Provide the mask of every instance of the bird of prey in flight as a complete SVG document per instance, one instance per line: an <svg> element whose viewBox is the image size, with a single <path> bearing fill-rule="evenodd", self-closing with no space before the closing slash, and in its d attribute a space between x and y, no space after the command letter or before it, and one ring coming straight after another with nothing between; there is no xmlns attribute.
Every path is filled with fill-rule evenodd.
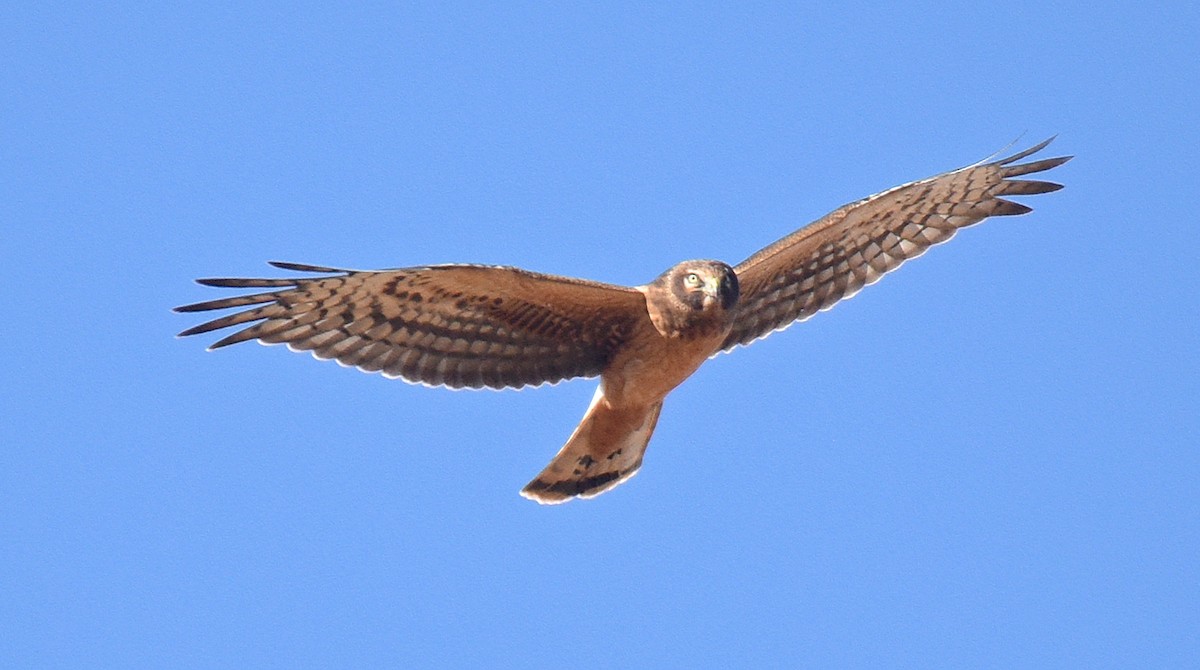
<svg viewBox="0 0 1200 670"><path fill-rule="evenodd" d="M251 340L281 345L364 370L427 385L454 388L517 388L579 377L600 377L599 387L585 415L560 451L520 493L542 504L598 495L627 480L637 471L667 395L711 356L749 343L833 306L961 229L989 217L1024 214L1031 208L1004 198L1057 191L1061 184L1016 178L1065 164L1070 156L1019 162L1046 147L1050 139L1024 151L899 186L844 206L768 246L733 267L716 260L689 260L671 267L645 286L628 287L537 273L511 267L458 264L369 271L275 262L277 268L315 275L286 278L221 278L197 280L205 286L267 290L177 307L180 313L248 307L183 331L181 337L242 325L210 348Z"/></svg>

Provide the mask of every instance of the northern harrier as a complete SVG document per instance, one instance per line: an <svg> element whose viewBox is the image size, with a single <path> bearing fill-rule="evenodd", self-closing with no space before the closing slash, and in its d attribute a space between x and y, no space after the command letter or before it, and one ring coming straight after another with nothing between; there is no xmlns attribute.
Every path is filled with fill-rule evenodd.
<svg viewBox="0 0 1200 670"><path fill-rule="evenodd" d="M625 287L495 266L450 265L367 271L274 262L275 268L323 275L283 279L200 279L200 285L271 290L178 307L177 312L193 312L258 305L182 331L181 337L252 323L211 345L213 349L249 340L282 345L363 370L433 386L501 389L598 375L602 380L584 418L550 464L520 492L541 504L601 494L628 479L637 471L667 395L713 355L753 341L825 310L965 227L992 216L1025 214L1031 208L1001 198L1052 192L1061 184L1012 178L1060 166L1069 156L1017 163L1047 146L1049 139L1025 151L893 188L840 208L758 252L735 267L713 260L687 261L674 266L645 286Z"/></svg>

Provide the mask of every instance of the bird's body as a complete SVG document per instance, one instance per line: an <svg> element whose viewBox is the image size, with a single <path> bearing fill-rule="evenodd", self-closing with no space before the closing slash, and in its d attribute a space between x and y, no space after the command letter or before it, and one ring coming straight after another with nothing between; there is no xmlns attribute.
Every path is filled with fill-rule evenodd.
<svg viewBox="0 0 1200 670"><path fill-rule="evenodd" d="M322 273L322 277L290 279L205 279L202 285L274 289L267 292L203 302L178 308L185 312L254 306L183 331L186 336L241 324L252 324L213 344L214 348L254 339L270 344L280 343L368 371L435 386L506 388L599 375L601 384L580 425L548 466L521 493L544 504L597 495L636 473L666 396L711 356L748 343L826 309L963 228L990 216L1020 214L1030 209L999 196L1038 194L1062 188L1049 182L1017 180L1010 177L1052 169L1069 158L1054 158L1023 164L1013 163L1043 148L1048 141L1006 159L976 165L897 187L841 208L769 246L734 267L718 261L686 261L671 268L644 287L623 287L499 266L451 265L368 272L274 262L283 269Z"/></svg>
<svg viewBox="0 0 1200 670"><path fill-rule="evenodd" d="M732 327L737 295L737 283L732 268L718 261L687 261L671 268L651 284L638 289L645 295L646 308L643 316L636 323L637 330L629 340L629 344L618 351L602 376L605 394L615 406L643 404L658 401L681 383L718 350ZM690 275L698 276L703 283L690 291L682 282ZM685 300L686 296L693 296L692 303Z"/></svg>

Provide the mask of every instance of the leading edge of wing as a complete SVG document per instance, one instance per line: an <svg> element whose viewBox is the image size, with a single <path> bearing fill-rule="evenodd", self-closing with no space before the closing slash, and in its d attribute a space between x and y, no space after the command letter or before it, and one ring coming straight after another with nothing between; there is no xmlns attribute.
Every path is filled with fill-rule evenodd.
<svg viewBox="0 0 1200 670"><path fill-rule="evenodd" d="M994 158L1014 145L1019 139L984 159L966 166L896 186L842 206L825 215L752 255L735 267L735 272L753 262L758 264L787 249L781 244L798 233L825 224L828 218L838 213L859 206L909 187L915 186L968 170L990 166L1005 167L1001 172L1002 181L1021 185L1021 192L1013 192L1005 195L1030 195L1057 191L1063 187L1059 183L1015 180L1010 177L1049 170L1072 160L1073 155L1050 158L1017 165L1012 164L1036 153L1050 145L1058 136L1054 135L1020 152L997 159ZM945 238L931 244L908 257L900 260L895 266L848 292L836 301L800 318L785 323L744 342L738 342L717 351L710 358L751 344L813 317L818 313L828 311L837 305L856 296L863 289L880 281L884 276L895 273L906 263L924 254L928 249L945 243L957 235L962 228L955 228ZM1017 203L1008 203L1014 207L1007 214L1026 214L1033 209Z"/></svg>

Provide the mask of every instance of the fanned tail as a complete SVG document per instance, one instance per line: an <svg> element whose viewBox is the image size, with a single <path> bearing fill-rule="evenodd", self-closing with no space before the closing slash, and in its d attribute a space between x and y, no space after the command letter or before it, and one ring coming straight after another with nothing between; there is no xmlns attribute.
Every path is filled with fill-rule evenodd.
<svg viewBox="0 0 1200 670"><path fill-rule="evenodd" d="M558 504L576 497L590 498L609 490L631 478L641 466L644 452L655 427L662 407L662 400L649 406L615 409L606 402L602 386L597 391L583 419L567 442L542 472L521 490L521 495L542 504Z"/></svg>

